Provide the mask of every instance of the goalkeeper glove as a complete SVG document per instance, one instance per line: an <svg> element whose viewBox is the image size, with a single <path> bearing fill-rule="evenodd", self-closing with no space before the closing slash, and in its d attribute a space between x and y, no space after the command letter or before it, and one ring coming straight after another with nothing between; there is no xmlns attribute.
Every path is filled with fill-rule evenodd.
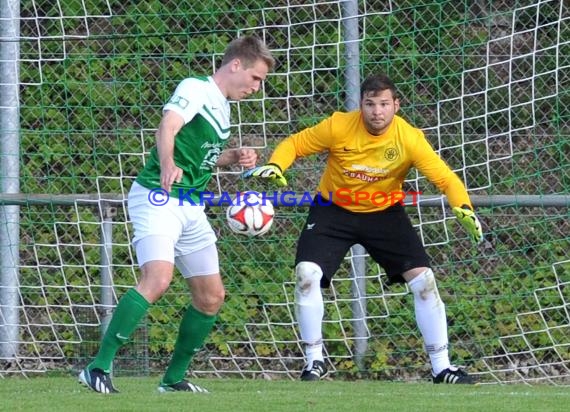
<svg viewBox="0 0 570 412"><path fill-rule="evenodd" d="M287 186L287 180L283 175L281 169L278 165L271 163L263 166L259 166L249 170L245 171L242 176L245 178L253 177L260 177L273 180L279 186Z"/></svg>
<svg viewBox="0 0 570 412"><path fill-rule="evenodd" d="M464 205L460 207L455 207L452 209L454 213L458 220L466 230L474 242L479 243L483 241L483 237L482 228L479 220L472 209L468 205Z"/></svg>

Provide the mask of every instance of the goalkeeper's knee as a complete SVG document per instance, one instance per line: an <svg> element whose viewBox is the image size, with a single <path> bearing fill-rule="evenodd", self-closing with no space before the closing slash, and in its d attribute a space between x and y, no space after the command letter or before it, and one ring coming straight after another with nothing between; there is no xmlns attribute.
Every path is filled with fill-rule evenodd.
<svg viewBox="0 0 570 412"><path fill-rule="evenodd" d="M302 304L307 301L313 300L315 296L320 296L321 292L320 287L320 283L323 273L319 265L313 262L302 261L298 263L295 269L296 279L295 296L298 303Z"/></svg>
<svg viewBox="0 0 570 412"><path fill-rule="evenodd" d="M432 300L438 304L443 304L439 295L438 289L433 271L429 267L426 270L422 272L408 283L410 289L414 296L414 299L419 299L423 301L428 301Z"/></svg>

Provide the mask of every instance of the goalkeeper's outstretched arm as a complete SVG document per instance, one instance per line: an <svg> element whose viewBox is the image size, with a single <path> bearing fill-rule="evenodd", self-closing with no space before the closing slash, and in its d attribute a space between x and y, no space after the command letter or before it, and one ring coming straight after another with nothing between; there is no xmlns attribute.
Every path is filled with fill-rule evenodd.
<svg viewBox="0 0 570 412"><path fill-rule="evenodd" d="M463 182L433 150L422 136L417 147L420 154L416 166L428 179L437 186L439 190L445 194L455 216L468 233L470 237L475 243L479 243L483 241L483 236L481 224L474 211L466 188Z"/></svg>
<svg viewBox="0 0 570 412"><path fill-rule="evenodd" d="M293 140L289 137L281 142L274 151L268 163L245 171L242 175L244 178L255 177L259 177L271 180L279 186L287 186L287 181L283 174L284 170L290 166L297 157Z"/></svg>
<svg viewBox="0 0 570 412"><path fill-rule="evenodd" d="M286 169L290 167L297 157L302 157L317 153L323 152L329 148L332 134L330 131L331 118L327 118L315 126L307 128L284 139L276 148L272 154L267 164L244 172L243 176L247 178L252 176L265 178L273 180L278 186L287 186L287 181L283 174Z"/></svg>

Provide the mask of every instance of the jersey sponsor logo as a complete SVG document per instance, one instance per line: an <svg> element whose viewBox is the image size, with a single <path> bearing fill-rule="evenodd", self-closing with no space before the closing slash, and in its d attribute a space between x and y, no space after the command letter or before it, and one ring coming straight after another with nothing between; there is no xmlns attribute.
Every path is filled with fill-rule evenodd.
<svg viewBox="0 0 570 412"><path fill-rule="evenodd" d="M201 164L199 168L202 170L211 170L215 167L218 160L221 154L222 150L220 147L215 147L210 149L209 149L207 153L205 154Z"/></svg>
<svg viewBox="0 0 570 412"><path fill-rule="evenodd" d="M204 142L201 146L202 149L219 148L221 147L221 144L219 143Z"/></svg>
<svg viewBox="0 0 570 412"><path fill-rule="evenodd" d="M215 167L218 160L222 152L223 143L213 142L205 142L199 147L202 149L207 150L205 154L199 167L201 170L205 170L210 171Z"/></svg>
<svg viewBox="0 0 570 412"><path fill-rule="evenodd" d="M355 164L351 165L351 166L354 170L373 174L377 174L382 176L386 176L390 171L389 169L379 168L365 165Z"/></svg>
<svg viewBox="0 0 570 412"><path fill-rule="evenodd" d="M387 148L384 153L384 158L389 161L394 161L399 157L399 153L397 149L393 147L389 148Z"/></svg>
<svg viewBox="0 0 570 412"><path fill-rule="evenodd" d="M344 169L343 172L344 175L350 178L354 178L365 182L372 183L373 183L385 178L386 177L376 176L372 176L368 174L361 172L352 171Z"/></svg>
<svg viewBox="0 0 570 412"><path fill-rule="evenodd" d="M316 223L308 223L306 227L306 230L312 230L314 228L315 224Z"/></svg>

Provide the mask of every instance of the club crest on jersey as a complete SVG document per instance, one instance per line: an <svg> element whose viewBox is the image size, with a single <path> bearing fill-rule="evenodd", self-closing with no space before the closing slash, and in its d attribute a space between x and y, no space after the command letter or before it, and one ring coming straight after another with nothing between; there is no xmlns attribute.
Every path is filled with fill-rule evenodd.
<svg viewBox="0 0 570 412"><path fill-rule="evenodd" d="M394 161L399 157L399 153L397 149L393 147L389 147L391 148L387 148L384 152L384 158L389 161Z"/></svg>

